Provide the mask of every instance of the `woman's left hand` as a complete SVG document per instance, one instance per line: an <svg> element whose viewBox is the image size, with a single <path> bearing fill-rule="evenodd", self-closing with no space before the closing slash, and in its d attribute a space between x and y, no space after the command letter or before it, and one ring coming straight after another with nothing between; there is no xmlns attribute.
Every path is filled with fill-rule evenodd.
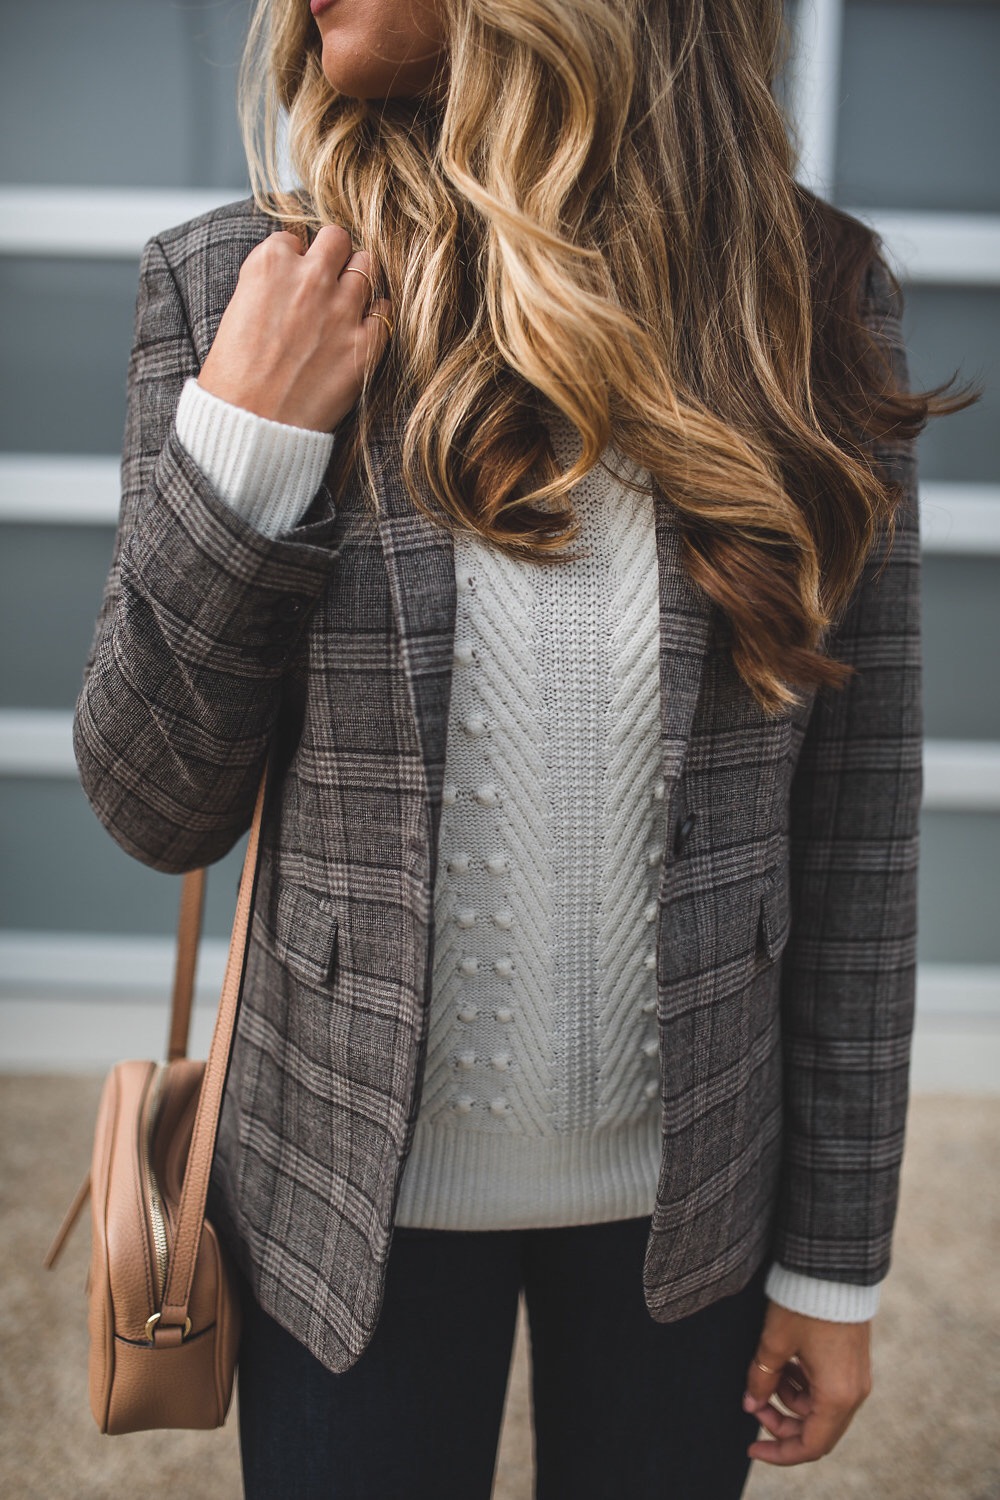
<svg viewBox="0 0 1000 1500"><path fill-rule="evenodd" d="M797 1313L769 1300L762 1331L754 1357L776 1372L769 1375L751 1360L744 1409L755 1413L759 1422L773 1437L756 1439L747 1450L749 1457L782 1466L817 1460L832 1450L872 1389L870 1354L871 1321L851 1323L824 1320ZM775 1393L793 1415L785 1415L768 1402Z"/></svg>

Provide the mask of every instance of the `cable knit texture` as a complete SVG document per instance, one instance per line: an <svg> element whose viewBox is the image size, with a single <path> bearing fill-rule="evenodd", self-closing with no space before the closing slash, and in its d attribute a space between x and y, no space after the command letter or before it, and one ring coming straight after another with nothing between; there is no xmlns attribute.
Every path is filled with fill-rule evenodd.
<svg viewBox="0 0 1000 1500"><path fill-rule="evenodd" d="M584 524L579 543L591 554L565 567L525 564L473 535L456 537L457 618L435 910L436 935L430 1031L422 1104L397 1206L398 1222L453 1229L537 1227L638 1216L652 1211L660 1154L654 941L656 863L663 841L657 678L657 569L652 497L631 494L600 468L579 485L574 500ZM560 433L559 460L574 457L566 434Z"/></svg>
<svg viewBox="0 0 1000 1500"><path fill-rule="evenodd" d="M516 560L471 532L455 537L457 616L435 907L435 947L429 1039L420 1111L396 1206L398 1224L454 1229L524 1228L586 1223L649 1214L653 1207L661 1153L655 961L657 862L664 842L658 663L658 578L652 497L629 484L647 478L612 447L572 493L586 557L555 567ZM273 423L216 398L189 380L178 413L178 437L227 502L267 535L278 535L299 521L323 476L333 437ZM821 1280L771 1264L765 1293L792 1310L833 1321L863 1321L875 1315L882 1288ZM579 437L561 417L552 428L557 457L566 465L579 454Z"/></svg>

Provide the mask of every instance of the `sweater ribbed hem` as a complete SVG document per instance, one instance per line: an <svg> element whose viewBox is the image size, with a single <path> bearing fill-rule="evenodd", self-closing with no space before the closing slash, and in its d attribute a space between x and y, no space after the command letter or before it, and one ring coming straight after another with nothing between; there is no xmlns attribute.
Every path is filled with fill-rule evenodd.
<svg viewBox="0 0 1000 1500"><path fill-rule="evenodd" d="M770 1266L765 1283L765 1295L790 1310L830 1321L851 1322L867 1321L875 1315L880 1302L881 1282L871 1285L859 1285L825 1280L789 1270L776 1262Z"/></svg>
<svg viewBox="0 0 1000 1500"><path fill-rule="evenodd" d="M177 437L223 500L257 530L273 539L294 528L307 509L321 483L332 452L334 434L305 429L267 419L213 395L191 377L184 382L175 417Z"/></svg>
<svg viewBox="0 0 1000 1500"><path fill-rule="evenodd" d="M592 1128L538 1137L483 1131L417 1121L412 1148L405 1167L396 1212L396 1223L422 1228L474 1230L558 1227L644 1216L652 1213L661 1159L660 1110L651 1108L647 1117L602 1129Z"/></svg>

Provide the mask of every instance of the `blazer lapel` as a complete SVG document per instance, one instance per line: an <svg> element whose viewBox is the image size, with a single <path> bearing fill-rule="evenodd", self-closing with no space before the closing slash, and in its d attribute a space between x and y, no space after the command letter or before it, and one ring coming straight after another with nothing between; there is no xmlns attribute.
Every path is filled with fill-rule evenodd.
<svg viewBox="0 0 1000 1500"><path fill-rule="evenodd" d="M431 836L431 883L433 887L443 786L455 632L456 594L453 541L450 532L416 510L404 486L399 442L376 437L371 445L378 513L378 525L411 705L423 762ZM420 492L434 509L440 510L424 485Z"/></svg>
<svg viewBox="0 0 1000 1500"><path fill-rule="evenodd" d="M432 878L434 869L444 775L456 611L454 549L451 534L415 510L403 484L398 442L379 437L371 443L379 513L378 524L412 709L421 748L432 837ZM659 643L662 762L668 800L682 771L702 682L714 604L690 579L681 559L681 540L672 507L657 485L653 494L659 581ZM426 488L421 492L437 510Z"/></svg>
<svg viewBox="0 0 1000 1500"><path fill-rule="evenodd" d="M659 653L661 725L663 772L668 794L682 772L703 677L715 607L713 600L693 583L682 562L680 533L673 508L658 485L654 485L654 506L659 578Z"/></svg>

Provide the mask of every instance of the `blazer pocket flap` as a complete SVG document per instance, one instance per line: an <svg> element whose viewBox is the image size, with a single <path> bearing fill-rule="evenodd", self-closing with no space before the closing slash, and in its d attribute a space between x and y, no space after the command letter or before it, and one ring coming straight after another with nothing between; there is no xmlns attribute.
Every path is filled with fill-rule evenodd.
<svg viewBox="0 0 1000 1500"><path fill-rule="evenodd" d="M779 866L770 871L765 877L761 891L759 924L760 940L769 961L774 961L780 956L788 940L791 924L791 916L789 884L786 870Z"/></svg>
<svg viewBox="0 0 1000 1500"><path fill-rule="evenodd" d="M332 979L336 964L338 920L335 910L328 900L300 887L286 886L279 893L275 915L275 954L279 961L310 985L325 985Z"/></svg>

